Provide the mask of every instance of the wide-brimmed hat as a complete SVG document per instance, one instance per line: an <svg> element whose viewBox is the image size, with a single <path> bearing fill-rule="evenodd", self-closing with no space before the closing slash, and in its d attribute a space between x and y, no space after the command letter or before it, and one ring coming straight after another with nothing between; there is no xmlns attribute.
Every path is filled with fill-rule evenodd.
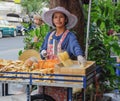
<svg viewBox="0 0 120 101"><path fill-rule="evenodd" d="M76 16L70 13L69 11L62 7L55 7L57 8L50 9L50 10L43 13L42 16L43 21L50 26L54 28L56 26L54 26L52 21L52 17L55 12L61 12L65 14L68 18L68 23L66 25L67 29L73 28L76 24L78 20Z"/></svg>

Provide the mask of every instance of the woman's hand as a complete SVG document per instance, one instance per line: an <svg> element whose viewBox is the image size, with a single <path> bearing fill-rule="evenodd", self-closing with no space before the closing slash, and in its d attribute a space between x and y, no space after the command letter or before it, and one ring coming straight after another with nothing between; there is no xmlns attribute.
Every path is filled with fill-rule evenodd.
<svg viewBox="0 0 120 101"><path fill-rule="evenodd" d="M42 50L41 53L41 55L45 58L47 55L47 51L46 50Z"/></svg>
<svg viewBox="0 0 120 101"><path fill-rule="evenodd" d="M82 64L80 65L85 66L86 62L86 60L83 56L79 55L77 58L78 62L78 64Z"/></svg>

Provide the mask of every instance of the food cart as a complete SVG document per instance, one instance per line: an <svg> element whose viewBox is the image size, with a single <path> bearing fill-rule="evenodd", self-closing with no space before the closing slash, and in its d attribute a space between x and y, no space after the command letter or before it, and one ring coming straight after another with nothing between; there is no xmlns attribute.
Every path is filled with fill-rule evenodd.
<svg viewBox="0 0 120 101"><path fill-rule="evenodd" d="M22 61L16 61L0 60L3 62L0 62L0 82L4 85L8 83L25 84L27 87L27 101L33 101L35 100L35 96L31 97L30 93L31 91L31 87L32 85L36 85L46 87L63 87L67 89L67 97L66 101L73 101L72 94L73 87L74 88L78 88L82 89L82 101L85 101L85 89L92 83L93 83L97 74L98 72L99 74L99 69L100 68L96 69L95 62L93 61L87 61L87 63L86 67L82 68L78 67L78 65L76 65L76 60L75 63L74 61L75 65L71 67L68 67L64 68L61 64L57 64L54 68L41 69L40 71L25 71ZM6 91L4 87L3 92L2 96L3 95L6 96ZM21 66L23 66L24 71L20 70ZM55 99L53 100L46 100L49 101L56 101ZM47 95L51 98L53 98L53 96ZM44 94L45 92L45 88L43 92ZM42 97L43 99L43 96Z"/></svg>

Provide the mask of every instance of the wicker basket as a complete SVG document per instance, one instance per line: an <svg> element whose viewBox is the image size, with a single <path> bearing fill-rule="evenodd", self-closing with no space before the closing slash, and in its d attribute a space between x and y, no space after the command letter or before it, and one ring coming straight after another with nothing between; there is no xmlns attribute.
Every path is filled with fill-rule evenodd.
<svg viewBox="0 0 120 101"><path fill-rule="evenodd" d="M26 50L19 56L19 60L25 61L27 59L34 56L35 57L38 59L40 59L40 53L33 49L28 49L30 50Z"/></svg>

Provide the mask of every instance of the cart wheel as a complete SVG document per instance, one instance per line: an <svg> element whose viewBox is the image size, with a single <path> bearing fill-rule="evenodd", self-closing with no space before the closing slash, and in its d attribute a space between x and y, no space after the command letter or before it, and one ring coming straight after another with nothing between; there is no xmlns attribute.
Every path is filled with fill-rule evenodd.
<svg viewBox="0 0 120 101"><path fill-rule="evenodd" d="M31 101L55 101L51 96L44 94L35 94L37 95L32 95L31 97Z"/></svg>

